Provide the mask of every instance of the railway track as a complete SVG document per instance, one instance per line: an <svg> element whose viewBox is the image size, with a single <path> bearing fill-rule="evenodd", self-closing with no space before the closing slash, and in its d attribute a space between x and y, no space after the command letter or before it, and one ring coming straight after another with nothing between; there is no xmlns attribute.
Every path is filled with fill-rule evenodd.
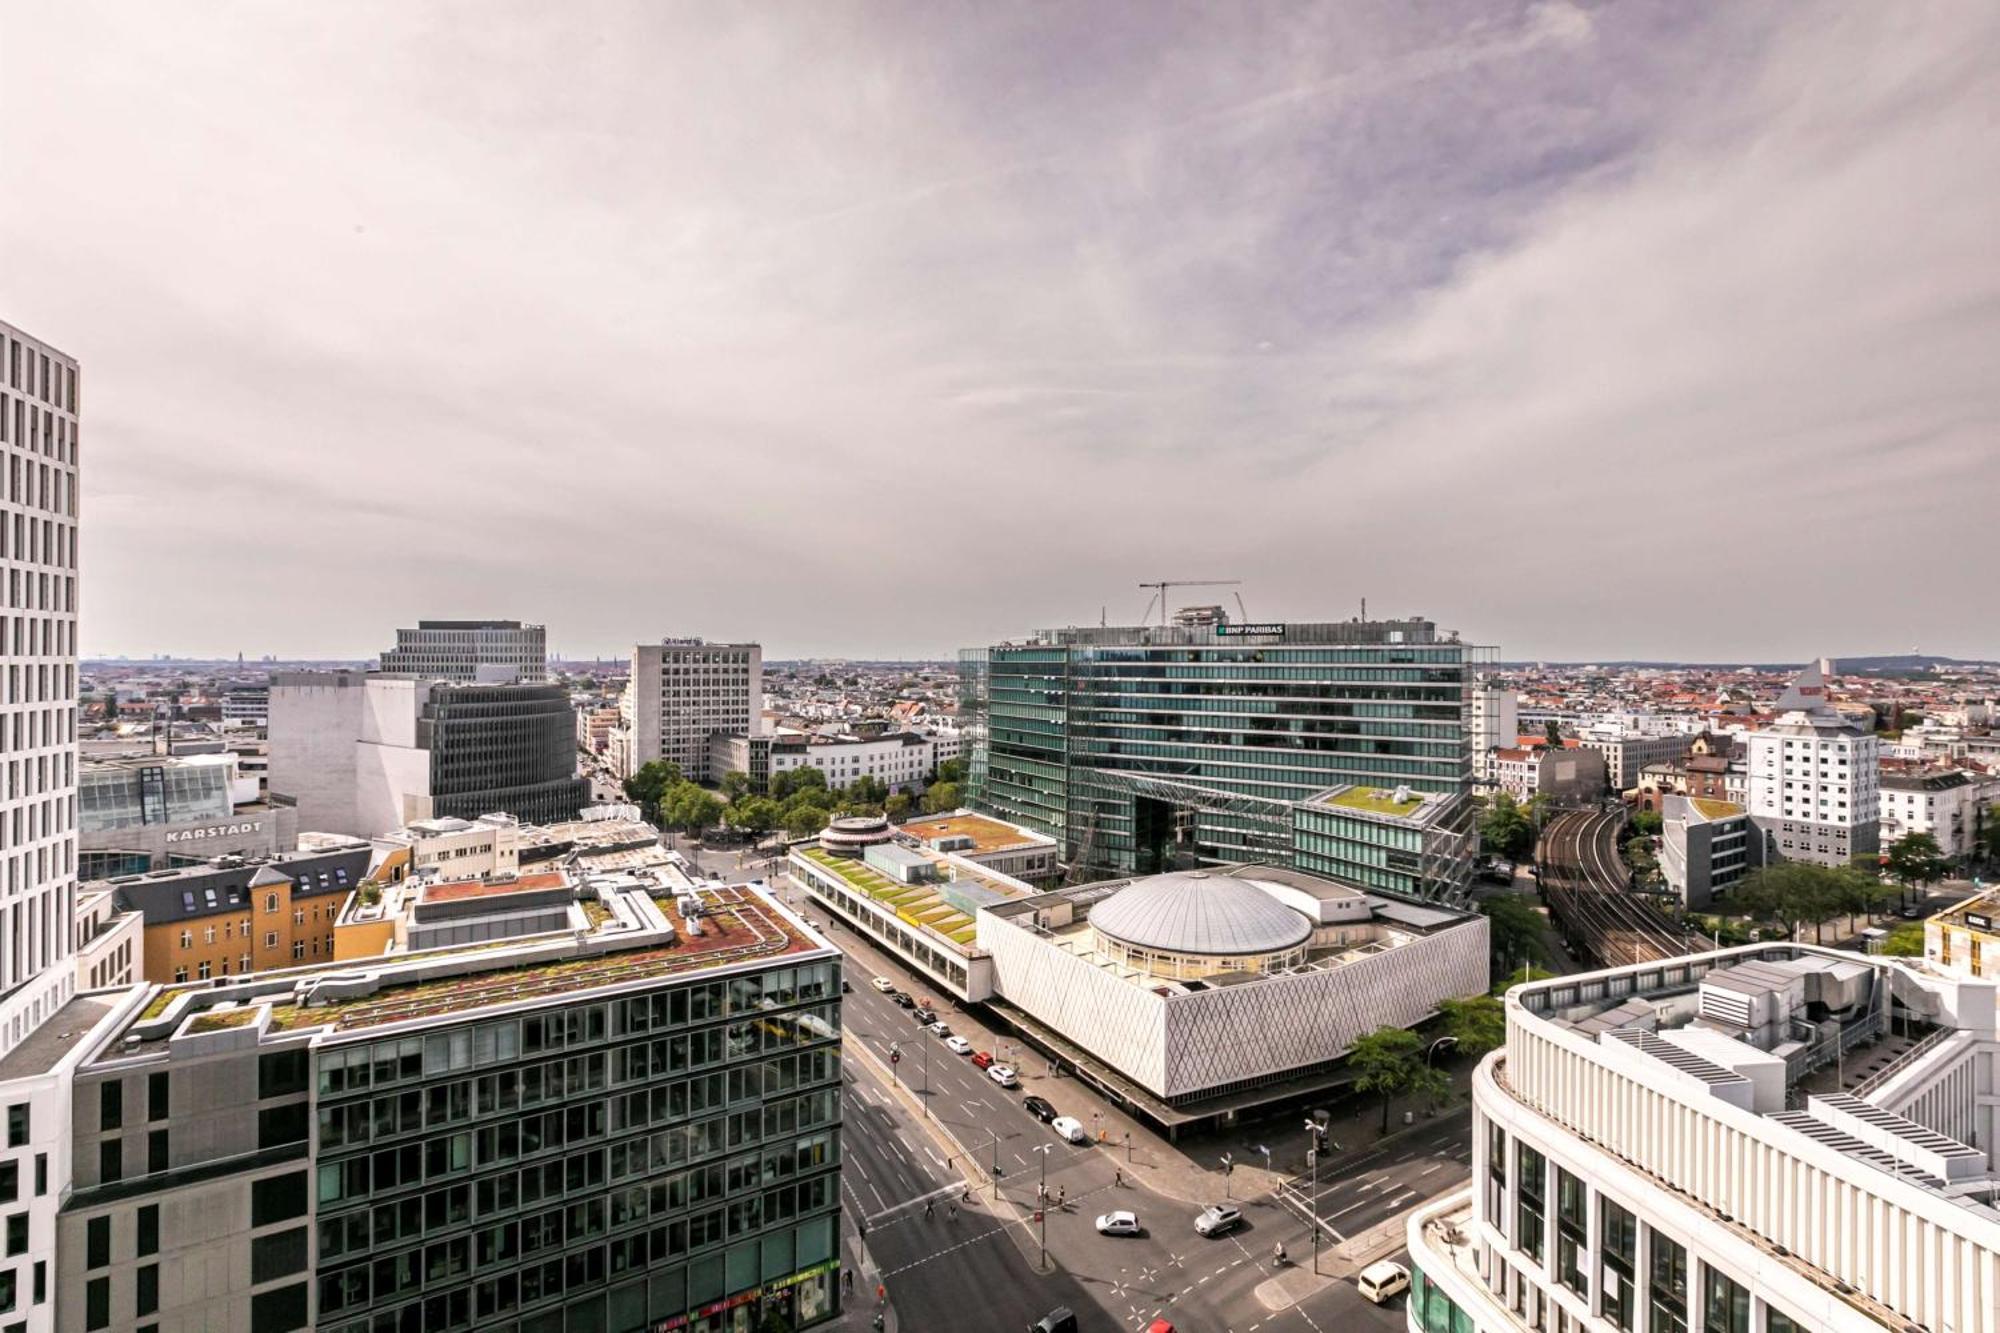
<svg viewBox="0 0 2000 1333"><path fill-rule="evenodd" d="M1625 825L1624 811L1570 811L1558 816L1545 827L1537 854L1541 885L1552 914L1572 948L1589 954L1607 967L1681 956L1696 951L1695 944L1675 922L1629 890L1629 873L1618 851L1618 835Z"/></svg>

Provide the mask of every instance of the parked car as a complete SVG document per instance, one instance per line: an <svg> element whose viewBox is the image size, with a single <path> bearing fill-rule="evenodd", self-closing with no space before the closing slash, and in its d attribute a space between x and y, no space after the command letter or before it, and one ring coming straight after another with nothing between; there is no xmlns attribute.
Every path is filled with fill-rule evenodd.
<svg viewBox="0 0 2000 1333"><path fill-rule="evenodd" d="M1195 1231L1206 1238L1225 1234L1240 1225L1243 1219L1241 1209L1232 1204L1210 1204L1195 1219Z"/></svg>
<svg viewBox="0 0 2000 1333"><path fill-rule="evenodd" d="M1411 1283L1410 1271L1401 1264L1391 1260L1381 1260L1363 1269L1357 1277L1357 1286L1361 1295L1372 1303L1382 1305L1408 1289Z"/></svg>
<svg viewBox="0 0 2000 1333"><path fill-rule="evenodd" d="M929 1025L928 1030L935 1036L941 1039L948 1038L953 1035L951 1029L944 1022L936 1022Z"/></svg>
<svg viewBox="0 0 2000 1333"><path fill-rule="evenodd" d="M962 1036L954 1035L944 1038L944 1045L955 1054L964 1055L970 1054L972 1050L970 1042Z"/></svg>
<svg viewBox="0 0 2000 1333"><path fill-rule="evenodd" d="M1041 1096L1032 1094L1024 1097L1022 1105L1027 1112L1039 1121L1047 1123L1055 1119L1058 1113L1054 1105Z"/></svg>
<svg viewBox="0 0 2000 1333"><path fill-rule="evenodd" d="M842 993L851 993L853 988L849 981L843 978L841 984Z"/></svg>
<svg viewBox="0 0 2000 1333"><path fill-rule="evenodd" d="M1065 1307L1057 1307L1045 1315L1029 1327L1028 1333L1078 1333L1078 1321L1073 1312Z"/></svg>
<svg viewBox="0 0 2000 1333"><path fill-rule="evenodd" d="M1176 1333L1175 1326L1168 1320L1162 1318L1154 1320L1147 1326L1146 1333Z"/></svg>
<svg viewBox="0 0 2000 1333"><path fill-rule="evenodd" d="M990 1078L1001 1086L1007 1088L1012 1088L1018 1086L1018 1080L1015 1070L1009 1066L1002 1064L994 1064L987 1071Z"/></svg>
<svg viewBox="0 0 2000 1333"><path fill-rule="evenodd" d="M912 1010L916 1008L916 1001L906 993L899 991L895 991L890 993L892 999L897 1006L906 1010Z"/></svg>
<svg viewBox="0 0 2000 1333"><path fill-rule="evenodd" d="M1919 919L1924 915L1922 907L1909 905L1900 909L1899 914L1902 918L1912 920Z"/></svg>
<svg viewBox="0 0 2000 1333"><path fill-rule="evenodd" d="M1144 1234L1135 1213L1124 1210L1118 1210L1096 1217L1095 1226L1098 1233L1109 1236L1129 1236L1136 1237Z"/></svg>
<svg viewBox="0 0 2000 1333"><path fill-rule="evenodd" d="M921 1025L930 1026L938 1022L938 1017L934 1010L927 1008L920 1007L912 1011L912 1018Z"/></svg>
<svg viewBox="0 0 2000 1333"><path fill-rule="evenodd" d="M1085 1127L1078 1119L1068 1116L1058 1116L1050 1122L1050 1126L1058 1136L1073 1144L1083 1144L1089 1142L1089 1134Z"/></svg>
<svg viewBox="0 0 2000 1333"><path fill-rule="evenodd" d="M870 985L879 992L886 994L892 994L896 989L892 980L886 977L878 976L871 979Z"/></svg>
<svg viewBox="0 0 2000 1333"><path fill-rule="evenodd" d="M984 1051L975 1051L971 1057L972 1064L979 1068L984 1069L992 1067L994 1063L994 1058L990 1052Z"/></svg>

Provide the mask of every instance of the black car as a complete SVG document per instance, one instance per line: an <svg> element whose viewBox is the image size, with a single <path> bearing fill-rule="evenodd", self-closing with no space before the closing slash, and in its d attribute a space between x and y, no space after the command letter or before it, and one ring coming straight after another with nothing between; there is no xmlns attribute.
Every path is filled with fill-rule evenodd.
<svg viewBox="0 0 2000 1333"><path fill-rule="evenodd" d="M916 1008L912 1014L912 1018L921 1025L928 1026L937 1022L937 1016L934 1011L926 1008Z"/></svg>
<svg viewBox="0 0 2000 1333"><path fill-rule="evenodd" d="M898 1006L907 1010L915 1008L915 1000L905 992L893 991L891 997Z"/></svg>
<svg viewBox="0 0 2000 1333"><path fill-rule="evenodd" d="M1029 1095L1023 1099L1023 1107L1031 1116L1044 1123L1052 1122L1058 1115L1057 1109L1047 1100L1037 1095Z"/></svg>

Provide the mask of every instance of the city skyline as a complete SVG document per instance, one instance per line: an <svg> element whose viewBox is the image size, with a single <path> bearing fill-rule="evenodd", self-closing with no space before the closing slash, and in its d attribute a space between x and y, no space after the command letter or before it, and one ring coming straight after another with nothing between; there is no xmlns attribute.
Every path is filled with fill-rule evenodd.
<svg viewBox="0 0 2000 1333"><path fill-rule="evenodd" d="M1836 13L1489 5L1467 21L1383 6L991 12L889 6L715 15L637 6L481 9L235 7L195 30L172 14L119 5L63 5L5 53L0 148L22 207L0 215L10 318L92 367L85 655L213 652L256 623L261 651L302 658L378 651L374 627L427 614L502 613L560 626L558 650L610 656L666 631L772 640L773 655L929 656L1054 624L1136 620L1143 578L1240 577L1254 618L1424 615L1512 658L1798 661L1847 648L1903 650L2000 657L1975 539L2000 484L1989 357L1996 325L1991 67L2000 20L1981 8L1849 6Z"/></svg>

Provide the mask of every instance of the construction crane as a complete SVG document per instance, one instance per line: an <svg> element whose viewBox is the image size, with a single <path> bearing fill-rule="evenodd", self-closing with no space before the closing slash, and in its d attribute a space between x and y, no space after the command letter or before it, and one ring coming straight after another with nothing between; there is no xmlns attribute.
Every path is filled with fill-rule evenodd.
<svg viewBox="0 0 2000 1333"><path fill-rule="evenodd" d="M1137 586L1156 590L1139 620L1144 624L1152 610L1155 601L1159 604L1161 626L1165 627L1169 612L1167 593L1169 589L1177 587L1210 586L1240 586L1242 580L1231 579L1223 580L1206 579L1202 580L1177 580L1142 582ZM1248 620L1241 598L1237 593L1236 598L1240 613Z"/></svg>

